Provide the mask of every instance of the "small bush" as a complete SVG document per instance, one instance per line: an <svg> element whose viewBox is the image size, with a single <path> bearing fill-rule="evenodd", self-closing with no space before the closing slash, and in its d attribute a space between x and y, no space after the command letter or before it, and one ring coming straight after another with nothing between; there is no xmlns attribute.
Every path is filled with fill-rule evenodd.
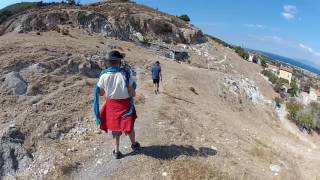
<svg viewBox="0 0 320 180"><path fill-rule="evenodd" d="M307 112L305 113L301 113L303 114L299 115L298 120L298 125L308 130L309 132L312 128L313 123L313 119L311 113Z"/></svg>
<svg viewBox="0 0 320 180"><path fill-rule="evenodd" d="M180 16L179 17L179 18L187 22L190 22L190 19L188 15L184 14Z"/></svg>
<svg viewBox="0 0 320 180"><path fill-rule="evenodd" d="M287 103L288 114L288 118L297 124L300 128L302 128L306 129L310 134L311 130L315 130L316 132L320 133L320 103L314 102L313 102L309 105L303 109L303 107L301 104L290 102L292 103Z"/></svg>
<svg viewBox="0 0 320 180"><path fill-rule="evenodd" d="M207 34L206 37L207 37L212 40L226 47L233 48L233 46L220 39Z"/></svg>
<svg viewBox="0 0 320 180"><path fill-rule="evenodd" d="M249 59L249 53L244 49L239 46L235 48L235 52L241 57L246 60Z"/></svg>
<svg viewBox="0 0 320 180"><path fill-rule="evenodd" d="M319 133L320 129L320 120L318 120L315 126L315 128Z"/></svg>
<svg viewBox="0 0 320 180"><path fill-rule="evenodd" d="M279 78L273 73L267 70L264 70L260 73L262 74L267 77L268 77L269 81L273 84L277 84L282 86L281 81L279 81Z"/></svg>
<svg viewBox="0 0 320 180"><path fill-rule="evenodd" d="M263 68L267 68L268 67L266 59L263 58L261 61L261 65Z"/></svg>
<svg viewBox="0 0 320 180"><path fill-rule="evenodd" d="M291 96L293 97L297 96L298 90L299 90L295 77L291 83Z"/></svg>
<svg viewBox="0 0 320 180"><path fill-rule="evenodd" d="M293 102L289 102L285 105L287 106L288 114L288 119L293 121L296 122L297 122L298 118L298 113L303 109L303 105L299 103Z"/></svg>

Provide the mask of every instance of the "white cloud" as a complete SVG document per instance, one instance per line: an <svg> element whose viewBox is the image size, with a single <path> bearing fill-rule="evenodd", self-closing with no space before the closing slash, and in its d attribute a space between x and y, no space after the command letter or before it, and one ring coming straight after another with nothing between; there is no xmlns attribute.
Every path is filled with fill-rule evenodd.
<svg viewBox="0 0 320 180"><path fill-rule="evenodd" d="M248 37L255 39L264 43L272 44L272 45L284 47L297 49L297 44L296 42L289 39L284 38L276 35L260 35L258 36L253 34L249 34Z"/></svg>
<svg viewBox="0 0 320 180"><path fill-rule="evenodd" d="M284 11L290 13L294 14L297 13L297 7L293 5L285 5L284 7Z"/></svg>
<svg viewBox="0 0 320 180"><path fill-rule="evenodd" d="M294 15L289 13L283 12L282 11L282 16L286 19L291 20L289 19L293 19L296 17Z"/></svg>
<svg viewBox="0 0 320 180"><path fill-rule="evenodd" d="M314 49L304 44L300 43L299 42L299 47L304 50L308 51L310 53L315 56L320 57L320 52L315 51Z"/></svg>
<svg viewBox="0 0 320 180"><path fill-rule="evenodd" d="M284 5L283 10L283 12L281 14L284 18L288 20L295 19L296 16L298 12L297 7L293 5Z"/></svg>
<svg viewBox="0 0 320 180"><path fill-rule="evenodd" d="M290 44L287 40L283 39L283 38L276 35L272 35L260 36L249 34L248 36L255 39L259 40L260 41L269 42L285 45Z"/></svg>
<svg viewBox="0 0 320 180"><path fill-rule="evenodd" d="M282 38L278 36L274 35L269 37L274 41L278 43L282 43L286 41Z"/></svg>
<svg viewBox="0 0 320 180"><path fill-rule="evenodd" d="M265 28L265 26L260 24L245 24L246 27L253 28Z"/></svg>

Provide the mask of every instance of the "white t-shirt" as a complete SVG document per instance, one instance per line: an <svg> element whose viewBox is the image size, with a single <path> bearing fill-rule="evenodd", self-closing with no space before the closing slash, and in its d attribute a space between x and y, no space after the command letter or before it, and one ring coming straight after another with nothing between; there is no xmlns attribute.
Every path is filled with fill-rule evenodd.
<svg viewBox="0 0 320 180"><path fill-rule="evenodd" d="M104 89L105 93L105 96L110 98L113 99L126 99L130 97L128 92L128 88L126 86L126 79L125 75L121 72L113 73L114 72L109 72L104 74L100 77L100 78L97 85L99 86L97 87ZM129 86L132 86L133 84L133 80L131 75L129 81Z"/></svg>

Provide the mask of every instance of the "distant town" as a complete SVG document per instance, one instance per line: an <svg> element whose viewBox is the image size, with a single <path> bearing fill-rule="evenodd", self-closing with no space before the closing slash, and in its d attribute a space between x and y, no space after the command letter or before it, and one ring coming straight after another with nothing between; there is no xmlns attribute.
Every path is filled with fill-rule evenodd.
<svg viewBox="0 0 320 180"><path fill-rule="evenodd" d="M258 52L250 51L248 61L261 65L263 68L262 74L266 76L269 80L275 87L276 92L280 93L283 98L290 95L293 97L304 96L303 101L302 99L303 104L309 104L306 102L315 101L320 99L320 82L319 75L315 73L305 69L286 63L284 63L279 60L272 59Z"/></svg>

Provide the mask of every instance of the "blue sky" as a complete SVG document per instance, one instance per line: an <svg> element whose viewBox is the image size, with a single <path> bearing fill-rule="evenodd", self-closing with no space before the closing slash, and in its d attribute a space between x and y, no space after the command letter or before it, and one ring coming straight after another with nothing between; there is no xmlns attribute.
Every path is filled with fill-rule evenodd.
<svg viewBox="0 0 320 180"><path fill-rule="evenodd" d="M312 64L320 68L320 1L318 0L187 0L136 0L137 3L141 3L174 15L188 14L191 19L191 23L201 28L205 33L213 35L230 43L254 49L262 50L297 59L301 59L308 64ZM0 0L0 8L13 3L22 1L10 0ZM95 2L95 0L82 0L81 2L86 3Z"/></svg>

